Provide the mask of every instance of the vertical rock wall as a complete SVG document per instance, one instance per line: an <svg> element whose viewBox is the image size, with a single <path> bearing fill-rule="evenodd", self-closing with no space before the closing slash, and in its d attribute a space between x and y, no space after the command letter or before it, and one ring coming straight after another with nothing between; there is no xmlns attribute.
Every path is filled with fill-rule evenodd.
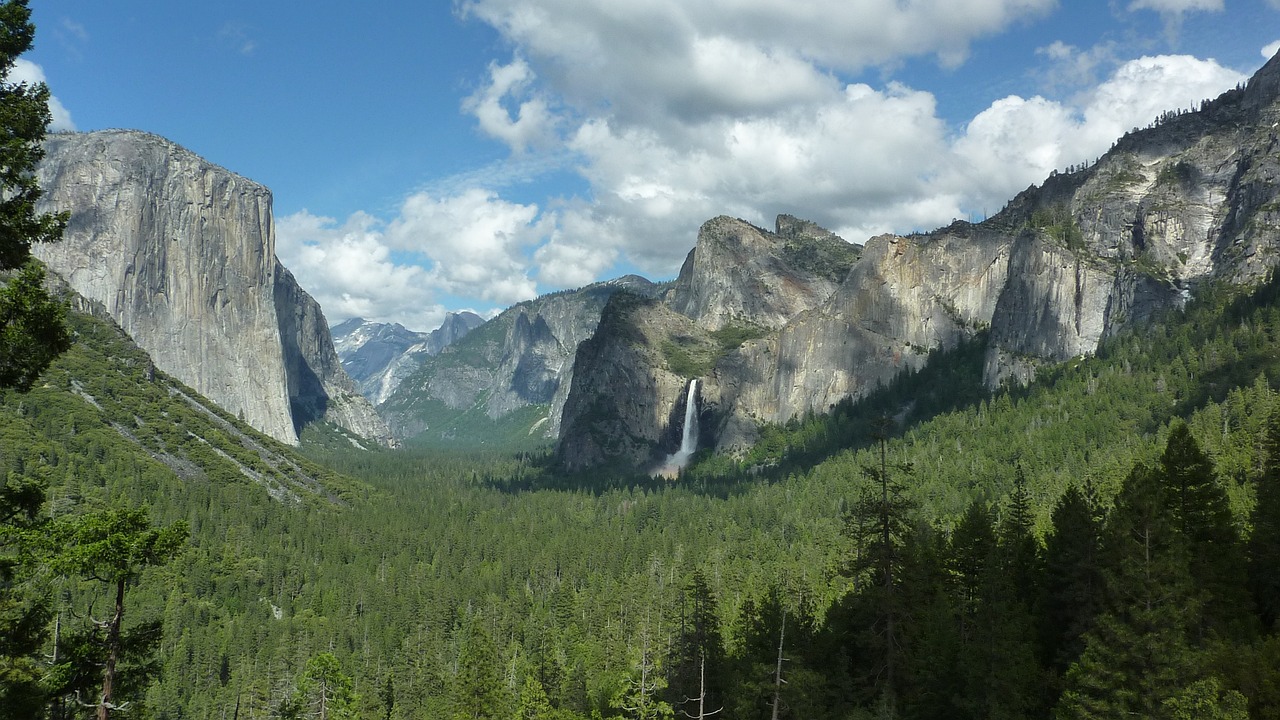
<svg viewBox="0 0 1280 720"><path fill-rule="evenodd" d="M157 366L259 430L286 443L298 443L294 405L307 404L307 391L325 392L325 380L339 376L321 360L291 363L285 347L299 347L303 355L314 359L327 338L293 325L289 344L282 336L282 315L319 316L319 307L281 308L277 284L281 269L276 258L271 195L267 188L214 165L161 137L134 131L105 131L82 134L49 135L37 176L44 191L40 210L71 212L63 242L35 247L33 253L81 294L103 304L109 314L152 357ZM320 382L317 389L298 377L298 369L315 365ZM355 422L352 432L377 437L386 430ZM284 293L293 302L314 301L299 290Z"/></svg>

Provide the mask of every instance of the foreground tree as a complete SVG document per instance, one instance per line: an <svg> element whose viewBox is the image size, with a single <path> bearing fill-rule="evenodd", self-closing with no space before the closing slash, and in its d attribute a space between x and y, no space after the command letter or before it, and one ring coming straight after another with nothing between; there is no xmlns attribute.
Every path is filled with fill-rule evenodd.
<svg viewBox="0 0 1280 720"><path fill-rule="evenodd" d="M44 271L30 257L31 244L60 239L67 219L65 214L37 214L35 205L41 194L34 172L43 155L42 141L51 117L48 107L49 91L45 84L14 83L9 79L19 56L31 48L35 30L26 0L12 0L0 6L0 96L0 129L5 139L0 145L0 387L28 388L49 363L71 344L63 306L52 299L43 287Z"/></svg>
<svg viewBox="0 0 1280 720"><path fill-rule="evenodd" d="M33 717L45 701L41 683L41 666L36 657L43 641L50 613L47 595L34 576L33 539L40 526L38 511L43 500L42 483L12 474L0 482L0 719Z"/></svg>
<svg viewBox="0 0 1280 720"><path fill-rule="evenodd" d="M151 526L147 508L115 509L60 519L49 534L55 554L52 563L56 570L106 584L113 592L112 614L105 620L95 620L93 630L99 639L87 646L100 648L101 683L96 715L99 720L107 720L113 710L126 706L117 693L118 669L126 651L136 652L139 638L127 636L123 629L127 588L135 582L144 568L164 565L174 557L187 540L190 531L183 520L164 528ZM151 645L159 639L154 625L142 625L144 645Z"/></svg>
<svg viewBox="0 0 1280 720"><path fill-rule="evenodd" d="M1265 469L1256 486L1256 502L1251 515L1252 530L1247 549L1248 575L1249 587L1265 630L1273 630L1280 619L1280 411L1273 413L1268 420Z"/></svg>
<svg viewBox="0 0 1280 720"><path fill-rule="evenodd" d="M30 49L35 34L26 0L0 3L0 131L5 139L0 145L0 388L27 389L54 358L70 345L63 307L51 299L43 287L44 272L29 258L31 243L58 240L65 225L65 216L36 215L35 203L41 193L34 177L35 166L42 154L41 142L50 119L47 86L13 83L9 79L18 57ZM27 541L36 527L38 509L43 500L43 483L32 477L0 474L0 718L32 717L43 701L40 666L34 655L44 637L49 608L47 597L29 580L33 564Z"/></svg>
<svg viewBox="0 0 1280 720"><path fill-rule="evenodd" d="M1130 472L1107 521L1103 545L1105 589L1104 607L1091 630L1084 635L1084 651L1066 674L1066 686L1055 713L1058 720L1129 717L1166 717L1162 704L1180 694L1195 678L1198 668L1187 634L1196 626L1201 608L1189 570L1188 544L1179 527L1157 470L1139 465Z"/></svg>

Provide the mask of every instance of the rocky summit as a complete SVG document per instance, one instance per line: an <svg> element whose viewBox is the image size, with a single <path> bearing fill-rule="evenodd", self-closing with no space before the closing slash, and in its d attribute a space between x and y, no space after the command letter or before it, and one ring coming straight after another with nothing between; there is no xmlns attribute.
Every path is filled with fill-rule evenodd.
<svg viewBox="0 0 1280 720"><path fill-rule="evenodd" d="M558 453L570 469L610 462L641 466L673 450L672 415L689 378L700 377L706 445L729 451L752 444L761 422L780 423L868 392L905 369L922 367L930 352L988 332L985 380L989 386L1028 381L1039 365L1091 353L1102 340L1184 303L1204 282L1254 283L1273 271L1280 245L1280 59L1274 58L1244 86L1225 93L1193 112L1168 113L1148 128L1129 133L1095 164L1052 176L1018 195L999 214L978 224L959 222L930 233L873 237L861 248L844 244L820 228L783 216L772 234L732 218L717 218L704 225L674 288L659 302L611 302L595 336L579 352Z"/></svg>
<svg viewBox="0 0 1280 720"><path fill-rule="evenodd" d="M130 130L50 135L37 175L44 192L39 211L69 211L70 220L62 242L33 247L34 253L77 292L98 304L153 358L155 365L264 433L294 445L303 426L319 419L384 444L393 442L386 427L341 368L321 309L276 259L271 194L265 187L225 170L158 136Z"/></svg>

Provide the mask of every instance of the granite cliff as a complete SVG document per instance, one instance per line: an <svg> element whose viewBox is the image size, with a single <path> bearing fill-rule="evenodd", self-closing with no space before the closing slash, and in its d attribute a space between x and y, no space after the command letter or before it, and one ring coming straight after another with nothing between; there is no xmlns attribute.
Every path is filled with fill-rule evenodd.
<svg viewBox="0 0 1280 720"><path fill-rule="evenodd" d="M264 433L295 445L302 425L321 418L365 438L390 443L388 429L343 372L319 306L276 259L271 194L265 187L211 164L162 137L134 131L103 131L48 136L37 177L44 190L40 211L70 211L70 220L62 242L35 247L36 255L81 294L98 303L154 359L155 365Z"/></svg>
<svg viewBox="0 0 1280 720"><path fill-rule="evenodd" d="M434 440L450 440L461 423L473 428L514 418L523 425L517 431L541 439L559 437L562 412L575 370L574 356L580 344L594 333L608 298L623 290L649 297L657 292L657 286L638 276L628 276L572 291L556 292L513 306L434 355L421 356L421 365L403 380L378 409L398 437L409 439L430 432Z"/></svg>
<svg viewBox="0 0 1280 720"><path fill-rule="evenodd" d="M1032 379L1038 366L1093 352L1101 340L1183 303L1204 282L1250 283L1272 272L1280 249L1280 57L1272 59L1246 86L1228 92L1194 112L1169 113L1146 129L1128 134L1092 166L1052 177L1018 195L997 215L979 224L959 222L930 233L871 238L845 274L804 275L804 263L787 262L786 235L794 235L790 257L820 257L832 238L812 226L796 234L796 220L780 218L777 232L769 235L742 222L719 217L705 225L676 285L661 306L618 307L580 354L558 454L571 469L608 461L641 465L670 450L670 414L688 377L702 377L704 442L725 451L751 444L761 422L783 422L809 412L824 412L841 399L860 396L905 368L922 366L930 349L946 348L989 329L985 377L989 386ZM679 352L681 334L690 346L719 339L720 349L691 363ZM757 333L714 336L732 327L758 329ZM682 315L688 322L652 321L665 313Z"/></svg>

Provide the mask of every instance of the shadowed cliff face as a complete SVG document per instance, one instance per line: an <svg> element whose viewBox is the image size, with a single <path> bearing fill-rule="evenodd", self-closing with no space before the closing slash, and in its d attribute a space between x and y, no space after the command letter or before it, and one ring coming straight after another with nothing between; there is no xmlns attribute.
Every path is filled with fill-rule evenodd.
<svg viewBox="0 0 1280 720"><path fill-rule="evenodd" d="M337 405L349 409L340 424L359 435L386 439L387 430L364 401L329 403L328 388L340 386L344 376L322 352L329 340L318 305L293 282L275 258L271 194L266 188L211 164L163 138L130 130L48 136L38 178L45 191L40 210L71 212L63 242L35 247L35 254L83 296L101 303L112 317L153 358L157 366L263 432L285 442L297 444L294 406L332 418Z"/></svg>
<svg viewBox="0 0 1280 720"><path fill-rule="evenodd" d="M378 409L399 437L412 438L428 430L433 412L439 417L441 408L457 412L478 412L493 421L530 406L549 406L549 413L528 430L549 438L559 437L562 413L575 369L574 357L581 343L593 335L609 297L622 290L650 296L656 287L646 279L630 276L576 290L550 294L512 307L474 330L436 355L420 357L418 367L406 376Z"/></svg>
<svg viewBox="0 0 1280 720"><path fill-rule="evenodd" d="M1244 89L1228 92L1200 111L1171 117L1154 128L1125 136L1096 165L1069 175L1056 175L1020 194L998 215L977 226L962 222L924 235L879 237L869 240L849 272L827 283L795 262L797 245L786 245L782 217L774 235L739 221L719 217L705 224L665 308L688 317L704 334L736 325L767 330L718 355L708 367L702 396L718 422L710 431L722 451L750 445L761 422L783 422L808 412L824 412L841 399L861 396L903 369L922 366L932 348L950 348L984 328L991 329L985 375L988 385L1032 379L1038 365L1093 352L1102 340L1181 304L1205 281L1251 282L1271 272L1280 250L1280 59L1272 59ZM666 420L609 403L611 377L650 377L671 358L631 351L615 339L579 356L579 376L566 409L561 455L566 465L578 467L602 460L644 462L642 453L610 456L573 435L569 408L593 408L596 425L625 438L656 438ZM650 404L669 405L681 389L651 383L658 395ZM809 255L828 251L821 243L810 243ZM627 327L601 326L624 338ZM807 237L823 237L809 224Z"/></svg>

